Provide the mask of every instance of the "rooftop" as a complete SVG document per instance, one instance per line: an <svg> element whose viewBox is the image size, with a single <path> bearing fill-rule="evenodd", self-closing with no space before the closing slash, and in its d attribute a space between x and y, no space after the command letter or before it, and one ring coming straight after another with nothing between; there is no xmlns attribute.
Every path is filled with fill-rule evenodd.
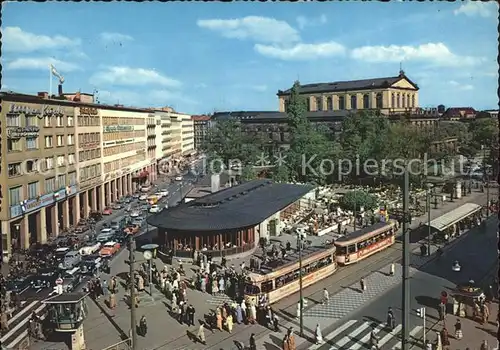
<svg viewBox="0 0 500 350"><path fill-rule="evenodd" d="M267 179L259 179L228 188L179 205L150 216L147 221L151 225L160 228L181 231L222 231L254 226L298 200L313 189L312 186L276 183Z"/></svg>
<svg viewBox="0 0 500 350"><path fill-rule="evenodd" d="M342 81L323 83L317 83L301 85L299 91L302 94L309 94L327 92L335 92L359 90L368 90L380 88L387 88L399 81L405 79L413 85L416 90L419 90L418 86L414 83L401 71L399 75L394 77L387 77L367 79L346 81ZM286 91L279 90L277 94L279 96L285 96L290 94L291 89L284 90Z"/></svg>
<svg viewBox="0 0 500 350"><path fill-rule="evenodd" d="M44 304L60 304L64 303L68 304L72 304L76 303L82 299L88 294L86 293L64 293L62 294L53 296L53 297L48 298L43 301Z"/></svg>

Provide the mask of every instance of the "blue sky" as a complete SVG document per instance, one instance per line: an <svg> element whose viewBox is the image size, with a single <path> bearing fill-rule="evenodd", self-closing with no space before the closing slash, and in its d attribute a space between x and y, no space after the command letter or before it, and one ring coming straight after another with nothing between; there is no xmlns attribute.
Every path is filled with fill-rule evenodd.
<svg viewBox="0 0 500 350"><path fill-rule="evenodd" d="M2 89L31 93L48 90L50 62L65 77L64 90L68 92L98 90L100 102L140 106L170 106L187 113L210 113L216 110L277 110L276 90L289 88L297 77L303 83L347 80L397 75L401 60L406 74L420 86L420 106L472 106L478 109L498 108L496 91L498 82L497 47L497 5L474 2L452 3L408 3L394 1L390 3L365 2L333 3L74 3L23 3L11 2L3 4Z"/></svg>

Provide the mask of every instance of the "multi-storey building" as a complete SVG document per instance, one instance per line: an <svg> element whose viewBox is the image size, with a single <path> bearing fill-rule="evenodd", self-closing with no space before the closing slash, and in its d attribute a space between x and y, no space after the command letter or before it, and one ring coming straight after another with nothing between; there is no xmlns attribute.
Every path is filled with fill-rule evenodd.
<svg viewBox="0 0 500 350"><path fill-rule="evenodd" d="M56 236L60 229L65 228L79 220L74 211L78 211L77 194L79 190L77 171L77 155L75 131L75 110L71 104L61 104L61 101L48 100L45 93L38 96L10 93L1 93L1 128L0 201L0 213L2 240L2 258L7 261L11 255L12 248L27 248L33 242L45 242L48 236Z"/></svg>
<svg viewBox="0 0 500 350"><path fill-rule="evenodd" d="M311 112L332 111L345 111L377 109L384 114L400 113L409 112L418 107L418 86L409 79L402 70L398 76L359 80L308 84L300 86L299 93L306 98L307 110ZM279 112L286 112L291 89L283 91L279 90L277 94L279 101Z"/></svg>
<svg viewBox="0 0 500 350"><path fill-rule="evenodd" d="M190 115L182 115L181 120L181 127L182 125L181 134L181 152L182 156L190 156L194 151L194 126L193 121Z"/></svg>
<svg viewBox="0 0 500 350"><path fill-rule="evenodd" d="M200 150L205 142L207 136L208 130L211 126L210 117L205 115L195 115L192 116L194 132L194 144L195 150Z"/></svg>

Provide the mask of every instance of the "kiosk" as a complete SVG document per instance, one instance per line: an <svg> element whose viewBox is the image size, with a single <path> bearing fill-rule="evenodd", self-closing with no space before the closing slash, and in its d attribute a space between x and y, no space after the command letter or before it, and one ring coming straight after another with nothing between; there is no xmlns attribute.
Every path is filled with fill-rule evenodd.
<svg viewBox="0 0 500 350"><path fill-rule="evenodd" d="M70 350L85 350L86 348L84 336L83 323L87 316L88 310L85 298L88 293L65 293L48 298L42 302L47 305L47 316L51 329L56 332L66 333L67 335L66 343Z"/></svg>
<svg viewBox="0 0 500 350"><path fill-rule="evenodd" d="M479 312L478 308L481 302L485 300L485 296L481 288L477 287L473 281L469 281L468 283L457 285L455 289L451 293L453 297L454 301L453 306L453 314L460 317L474 318Z"/></svg>

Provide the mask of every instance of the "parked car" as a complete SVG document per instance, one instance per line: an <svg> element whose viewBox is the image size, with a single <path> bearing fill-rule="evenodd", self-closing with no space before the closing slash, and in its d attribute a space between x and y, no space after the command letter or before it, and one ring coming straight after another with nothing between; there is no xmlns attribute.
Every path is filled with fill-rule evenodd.
<svg viewBox="0 0 500 350"><path fill-rule="evenodd" d="M111 208L110 207L106 207L103 211L103 213L101 214L106 215L111 215L113 212Z"/></svg>
<svg viewBox="0 0 500 350"><path fill-rule="evenodd" d="M182 176L176 176L175 179L175 181L182 181L183 180Z"/></svg>
<svg viewBox="0 0 500 350"><path fill-rule="evenodd" d="M93 243L83 247L79 250L80 255L84 256L85 255L91 255L98 252L99 251L101 247L101 243L97 242Z"/></svg>
<svg viewBox="0 0 500 350"><path fill-rule="evenodd" d="M159 194L163 197L167 197L169 194L168 190L167 189L163 189L159 191L158 194Z"/></svg>
<svg viewBox="0 0 500 350"><path fill-rule="evenodd" d="M103 257L109 257L114 255L120 248L120 244L116 242L112 241L110 242L108 242L103 245L99 253L100 256Z"/></svg>
<svg viewBox="0 0 500 350"><path fill-rule="evenodd" d="M158 213L162 210L161 209L159 205L152 205L150 209L149 210L150 213Z"/></svg>
<svg viewBox="0 0 500 350"><path fill-rule="evenodd" d="M135 218L140 216L141 215L140 211L135 211L131 212L129 216L132 218Z"/></svg>
<svg viewBox="0 0 500 350"><path fill-rule="evenodd" d="M118 210L122 209L122 205L120 204L114 204L112 207L113 210Z"/></svg>
<svg viewBox="0 0 500 350"><path fill-rule="evenodd" d="M144 201L148 199L148 195L146 194L144 194L140 196L139 199L139 200Z"/></svg>
<svg viewBox="0 0 500 350"><path fill-rule="evenodd" d="M71 269L80 264L81 260L81 256L79 252L77 251L71 251L67 253L66 254L62 263L62 268L65 269Z"/></svg>
<svg viewBox="0 0 500 350"><path fill-rule="evenodd" d="M101 220L102 220L102 214L98 212L91 212L89 215L90 218L97 222Z"/></svg>
<svg viewBox="0 0 500 350"><path fill-rule="evenodd" d="M70 248L68 247L60 247L55 250L54 255L55 258L58 263L63 261L65 256L70 250Z"/></svg>

